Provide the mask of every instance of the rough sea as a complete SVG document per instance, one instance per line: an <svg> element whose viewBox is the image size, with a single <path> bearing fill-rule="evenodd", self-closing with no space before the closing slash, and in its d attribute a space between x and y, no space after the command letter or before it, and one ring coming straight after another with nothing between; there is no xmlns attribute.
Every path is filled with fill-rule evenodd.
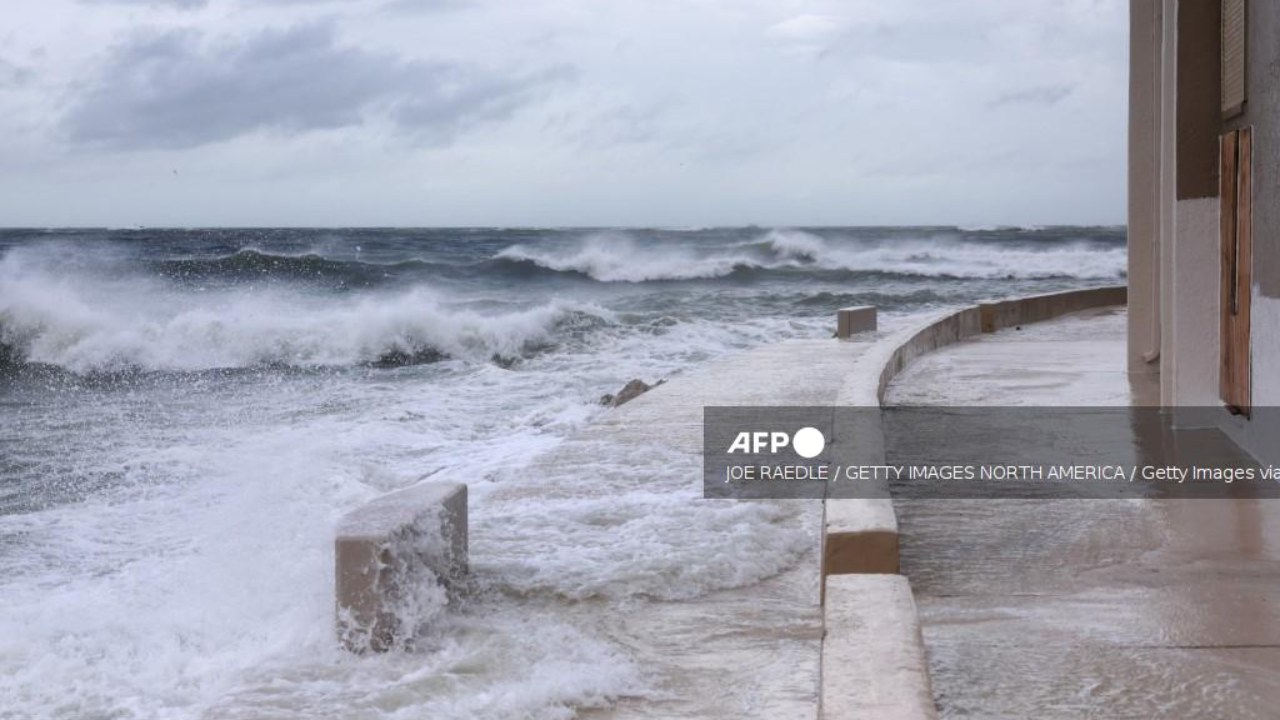
<svg viewBox="0 0 1280 720"><path fill-rule="evenodd" d="M652 383L712 359L782 339L830 337L839 306L873 304L890 327L918 314L985 299L1125 282L1124 228L898 228L598 230L480 229L0 230L0 718L555 718L651 690L625 649L555 616L522 614L521 597L677 599L758 581L749 568L724 580L663 571L663 558L649 558L639 579L624 539L616 552L583 546L590 563L563 557L531 569L528 549L485 540L488 524L535 547L578 522L532 496L497 519L484 502L487 487L519 481L519 469L602 412L598 399L636 377ZM342 514L375 496L427 478L467 482L471 489L471 564L486 610L455 620L429 653L356 658L338 649L333 628L333 529ZM758 564L773 573L785 557Z"/></svg>

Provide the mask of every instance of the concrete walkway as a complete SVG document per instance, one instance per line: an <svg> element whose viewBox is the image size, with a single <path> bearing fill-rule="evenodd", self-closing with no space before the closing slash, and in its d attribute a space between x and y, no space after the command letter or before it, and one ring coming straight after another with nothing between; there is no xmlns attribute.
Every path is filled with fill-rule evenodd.
<svg viewBox="0 0 1280 720"><path fill-rule="evenodd" d="M1023 718L1273 718L1280 709L1280 502L1259 500L908 500L898 502L902 568L914 591L929 655L935 695L942 717ZM912 363L890 386L887 405L1120 405L1149 400L1150 387L1130 387L1124 368L1124 312L1094 311L983 336L939 350Z"/></svg>
<svg viewBox="0 0 1280 720"><path fill-rule="evenodd" d="M524 472L527 480L487 493L482 503L516 505L532 495L543 501L563 496L581 504L598 500L620 513L634 493L670 497L669 509L658 514L648 509L618 531L638 550L625 561L610 560L583 582L599 583L593 592L567 597L564 590L521 600L522 611L548 613L606 638L625 651L653 682L655 693L584 712L584 718L756 718L813 720L817 716L823 629L819 585L822 503L814 500L740 501L702 499L702 412L705 405L832 405L850 368L877 336L868 332L858 343L826 339L786 341L716 361L679 376L593 422ZM501 537L501 523L474 532L482 541L530 544L530 568L579 543L596 543L596 530L562 517L554 533L530 542L527 536ZM795 549L776 569L759 565L785 542ZM612 459L610 472L599 473L601 457ZM597 581L612 574L617 581Z"/></svg>

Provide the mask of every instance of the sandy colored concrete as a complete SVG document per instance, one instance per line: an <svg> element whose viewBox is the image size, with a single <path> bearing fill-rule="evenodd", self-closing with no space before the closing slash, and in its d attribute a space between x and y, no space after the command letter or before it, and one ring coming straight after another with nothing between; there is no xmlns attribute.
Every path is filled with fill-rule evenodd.
<svg viewBox="0 0 1280 720"><path fill-rule="evenodd" d="M930 662L934 692L942 717L1025 718L1271 718L1280 706L1280 503L1263 500L912 500L898 502L902 567L914 590ZM1131 385L1126 374L1125 313L1097 311L973 339L918 359L889 387L888 401L900 404L977 405L1106 405L1151 400L1151 384Z"/></svg>
<svg viewBox="0 0 1280 720"><path fill-rule="evenodd" d="M979 305L982 333L992 333L1002 329L1051 320L1069 313L1112 306L1124 306L1127 301L1127 288L1123 286L1104 287L1044 294L983 303Z"/></svg>
<svg viewBox="0 0 1280 720"><path fill-rule="evenodd" d="M825 533L822 571L824 575L836 575L856 573L897 573L899 569L899 531L892 501L887 499L833 499L826 502Z"/></svg>
<svg viewBox="0 0 1280 720"><path fill-rule="evenodd" d="M863 718L882 720L927 720L936 716L920 629L911 589L905 577L891 574L864 574L828 578L821 719L826 720L857 720Z"/></svg>
<svg viewBox="0 0 1280 720"><path fill-rule="evenodd" d="M877 330L877 308L873 306L858 306L839 309L837 313L837 325L836 338L841 339L847 339L856 334L866 332L871 332Z"/></svg>
<svg viewBox="0 0 1280 720"><path fill-rule="evenodd" d="M423 583L442 583L446 585L459 581L467 569L467 486L456 483L427 482L380 497L348 514L340 521L335 540L335 591L338 638L352 652L387 651L406 633L401 609L405 587Z"/></svg>

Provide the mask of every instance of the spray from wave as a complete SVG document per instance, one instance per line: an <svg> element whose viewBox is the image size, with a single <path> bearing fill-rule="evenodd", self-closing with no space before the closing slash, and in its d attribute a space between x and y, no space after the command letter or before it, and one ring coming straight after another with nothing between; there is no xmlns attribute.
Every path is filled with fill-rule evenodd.
<svg viewBox="0 0 1280 720"><path fill-rule="evenodd" d="M907 278L992 279L1123 279L1127 255L1123 245L1100 249L1086 241L972 242L946 232L917 238L874 239L833 237L828 239L805 231L776 229L749 241L701 247L694 243L643 245L630 235L616 231L589 235L574 243L555 247L510 246L497 254L496 259L522 263L552 271L578 274L600 282L639 283L653 281L703 280L773 272L790 276L805 272L822 273L827 280L852 279L873 275Z"/></svg>
<svg viewBox="0 0 1280 720"><path fill-rule="evenodd" d="M420 287L402 292L351 297L316 296L277 286L266 290L183 294L143 278L115 279L48 273L11 257L0 263L0 364L30 363L51 365L79 373L134 371L186 371L263 366L319 367L367 364L387 366L429 362L445 358L510 361L552 347L570 337L613 322L612 313L587 302L555 301L503 314L487 314L451 307L435 294Z"/></svg>
<svg viewBox="0 0 1280 720"><path fill-rule="evenodd" d="M690 248L673 247L656 254L651 248L643 248L629 235L619 232L610 232L590 235L567 249L543 249L517 245L504 249L496 255L496 259L528 264L560 272L578 273L602 282L627 282L636 283L648 281L683 280L717 277L729 274L740 264L748 261L746 257L721 256L700 257Z"/></svg>

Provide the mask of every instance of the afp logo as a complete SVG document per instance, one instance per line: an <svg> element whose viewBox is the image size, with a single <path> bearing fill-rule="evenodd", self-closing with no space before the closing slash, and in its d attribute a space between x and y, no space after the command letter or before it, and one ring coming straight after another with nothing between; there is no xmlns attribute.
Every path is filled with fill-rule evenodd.
<svg viewBox="0 0 1280 720"><path fill-rule="evenodd" d="M761 454L765 453L776 454L789 446L802 458L811 459L816 457L824 451L826 442L821 431L813 427L805 427L798 430L792 435L778 431L766 432L762 431L754 432L747 431L739 432L727 450L727 454Z"/></svg>

